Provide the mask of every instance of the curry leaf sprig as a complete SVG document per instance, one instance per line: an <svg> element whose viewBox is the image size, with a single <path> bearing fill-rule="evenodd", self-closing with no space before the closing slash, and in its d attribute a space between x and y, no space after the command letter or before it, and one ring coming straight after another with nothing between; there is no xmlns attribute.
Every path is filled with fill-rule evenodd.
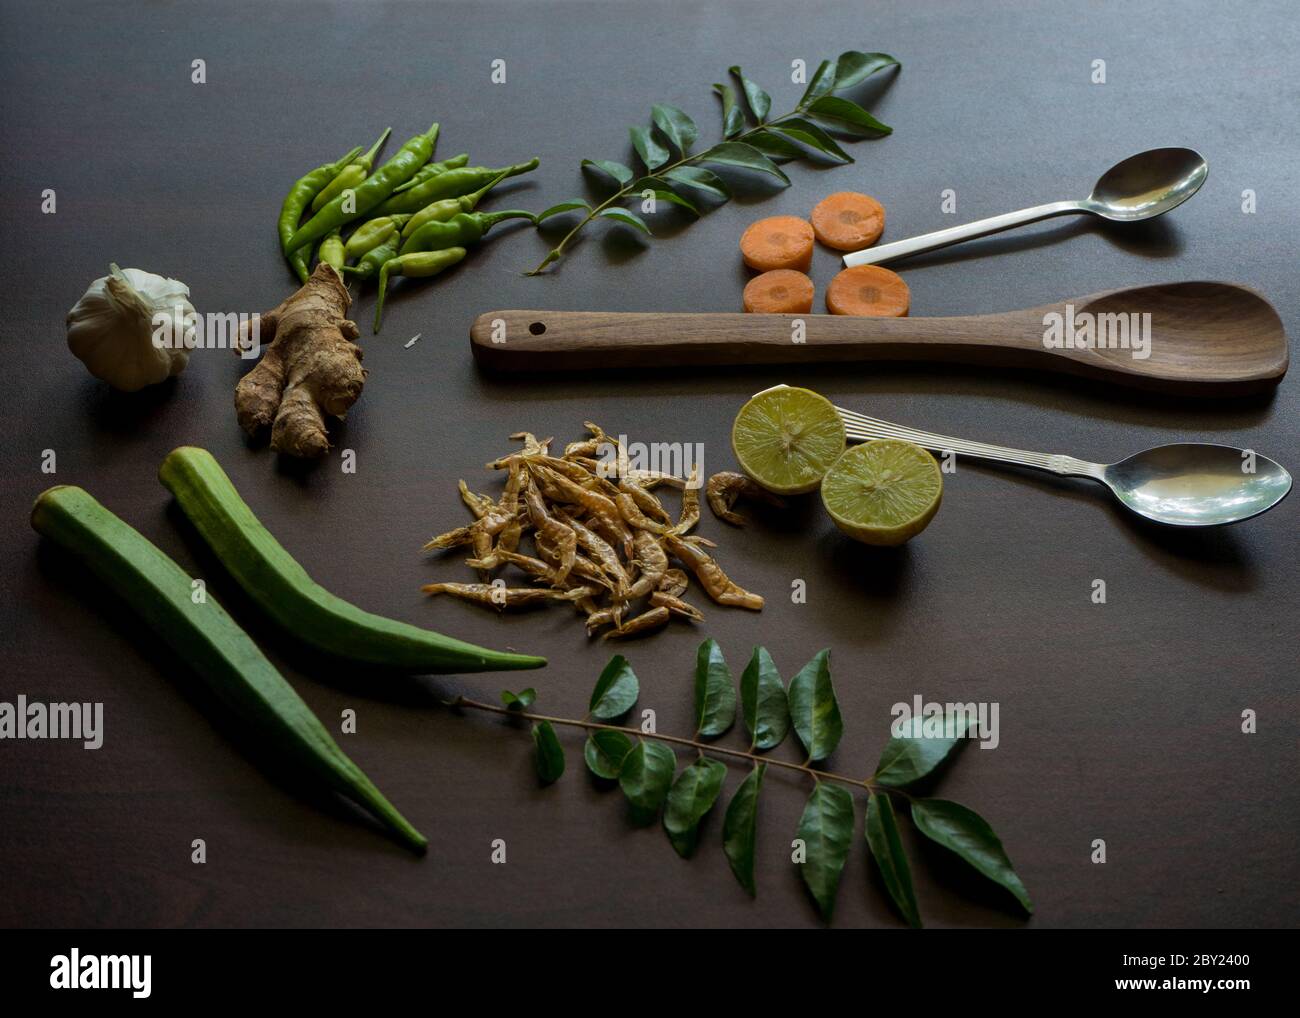
<svg viewBox="0 0 1300 1018"><path fill-rule="evenodd" d="M545 785L558 780L565 770L565 753L554 726L579 727L589 733L582 753L588 770L601 781L618 784L628 802L633 823L649 825L659 816L671 846L685 859L695 852L702 822L721 798L728 769L722 760L749 765L725 810L722 828L723 850L739 883L754 896L759 800L768 766L797 772L813 784L797 829L793 859L823 918L829 921L855 829L856 791L866 793L866 844L895 907L909 926L921 927L921 918L891 796L904 800L918 832L961 857L978 872L1011 893L1027 913L1033 904L992 827L974 811L952 801L911 795L907 789L936 771L967 733L970 715L948 713L935 734L934 719L913 718L889 739L872 776L860 779L821 769L843 735L843 722L830 675L829 650L821 651L785 685L768 651L756 647L737 688L717 642L710 638L698 649L694 689L695 732L688 738L620 725L639 698L639 681L625 657L614 656L598 678L583 718L563 718L534 712L535 689L502 693L503 706L458 697L455 706L492 712L531 722L538 776ZM765 756L781 744L792 727L804 754L802 764ZM733 728L738 708L749 742L746 750L727 747L713 741ZM679 771L675 745L693 752L693 759Z"/></svg>
<svg viewBox="0 0 1300 1018"><path fill-rule="evenodd" d="M650 125L630 127L631 143L647 172L639 176L629 167L616 161L583 159L582 169L614 191L596 206L579 197L554 205L535 217L538 224L554 216L577 211L585 214L528 275L536 275L563 256L571 242L597 218L628 226L648 236L653 235L645 220L623 205L630 200L669 203L697 217L709 208L726 202L732 194L725 180L707 166L718 166L758 172L786 186L791 182L779 164L808 156L837 165L854 162L835 138L880 138L893 130L856 103L835 93L850 89L882 69L901 65L888 54L847 51L834 60L822 60L793 112L771 118L771 97L736 66L728 69L745 98L742 105L732 84L719 83L712 86L721 101L722 140L705 151L690 154L700 132L686 112L667 104L653 105Z"/></svg>

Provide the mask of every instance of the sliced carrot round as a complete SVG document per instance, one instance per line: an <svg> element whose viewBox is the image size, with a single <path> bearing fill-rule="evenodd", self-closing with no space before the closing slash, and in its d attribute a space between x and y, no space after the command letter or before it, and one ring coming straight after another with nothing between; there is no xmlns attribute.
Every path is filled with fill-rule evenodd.
<svg viewBox="0 0 1300 1018"><path fill-rule="evenodd" d="M762 272L779 269L790 269L805 272L810 268L814 244L814 231L807 221L794 216L776 216L759 220L748 227L741 238L740 248L744 261L749 267Z"/></svg>
<svg viewBox="0 0 1300 1018"><path fill-rule="evenodd" d="M880 203L868 195L846 191L829 195L814 207L811 214L811 221L816 237L822 244L838 250L851 251L861 250L875 243L883 232L886 212Z"/></svg>
<svg viewBox="0 0 1300 1018"><path fill-rule="evenodd" d="M782 269L763 273L751 279L745 287L743 297L744 311L754 313L807 313L811 311L814 297L814 284L806 274L794 270Z"/></svg>
<svg viewBox="0 0 1300 1018"><path fill-rule="evenodd" d="M826 306L831 314L885 317L907 317L910 305L910 291L903 279L894 272L876 265L863 265L845 269L835 276L826 290Z"/></svg>

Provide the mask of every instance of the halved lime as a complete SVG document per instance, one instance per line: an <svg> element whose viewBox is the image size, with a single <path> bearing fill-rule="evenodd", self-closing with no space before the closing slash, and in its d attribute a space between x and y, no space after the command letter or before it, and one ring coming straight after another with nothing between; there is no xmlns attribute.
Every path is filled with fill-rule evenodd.
<svg viewBox="0 0 1300 1018"><path fill-rule="evenodd" d="M821 492L824 505L839 528L854 539L872 545L900 545L924 530L939 508L942 495L942 476L938 464L930 453L914 444L896 439L880 439L849 448L832 465L822 482Z"/></svg>
<svg viewBox="0 0 1300 1018"><path fill-rule="evenodd" d="M832 404L824 397L804 388L779 386L754 395L741 409L733 425L732 438L733 450L742 469L756 482L772 492L783 495L802 494L816 489L827 470L845 449L845 426Z"/></svg>

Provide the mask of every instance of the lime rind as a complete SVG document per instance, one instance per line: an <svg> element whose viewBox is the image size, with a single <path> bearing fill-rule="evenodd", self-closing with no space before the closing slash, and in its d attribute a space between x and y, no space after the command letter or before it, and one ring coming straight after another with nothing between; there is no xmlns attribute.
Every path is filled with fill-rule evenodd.
<svg viewBox="0 0 1300 1018"><path fill-rule="evenodd" d="M873 545L896 545L904 543L925 529L937 511L942 498L942 475L937 463L929 453L914 444L893 439L882 439L849 448L831 467L822 482L823 503L837 526L854 539Z"/></svg>
<svg viewBox="0 0 1300 1018"><path fill-rule="evenodd" d="M784 386L757 394L743 406L733 425L732 438L733 450L742 469L755 481L772 492L783 495L801 494L815 490L830 466L844 450L846 440L844 424L835 408L825 397L804 388Z"/></svg>

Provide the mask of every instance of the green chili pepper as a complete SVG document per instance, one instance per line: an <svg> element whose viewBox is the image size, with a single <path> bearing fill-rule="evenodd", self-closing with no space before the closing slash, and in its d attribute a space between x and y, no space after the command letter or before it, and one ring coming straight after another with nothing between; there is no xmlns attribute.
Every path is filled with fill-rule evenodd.
<svg viewBox="0 0 1300 1018"><path fill-rule="evenodd" d="M402 228L412 217L404 215L382 217L370 220L357 229L349 238L346 245L346 254L348 258L360 258L375 247L395 238Z"/></svg>
<svg viewBox="0 0 1300 1018"><path fill-rule="evenodd" d="M427 164L418 171L414 176L394 190L393 194L398 194L420 185L430 178L448 170L462 167L468 164L468 153L461 153L446 160Z"/></svg>
<svg viewBox="0 0 1300 1018"><path fill-rule="evenodd" d="M402 230L403 239L408 237L426 223L436 221L445 221L462 212L471 212L482 198L498 183L506 178L507 173L503 172L495 177L483 187L473 193L455 198L445 199L431 203L409 218Z"/></svg>
<svg viewBox="0 0 1300 1018"><path fill-rule="evenodd" d="M372 168L375 156L391 133L391 128L387 128L368 152L352 161L334 178L332 182L317 194L310 205L313 214L347 188L354 188L364 181Z"/></svg>
<svg viewBox="0 0 1300 1018"><path fill-rule="evenodd" d="M412 253L387 260L380 271L378 297L373 332L377 334L380 330L384 302L389 275L398 274L413 277L426 277L435 275L463 260L467 253L465 247L451 247L434 251Z"/></svg>
<svg viewBox="0 0 1300 1018"><path fill-rule="evenodd" d="M391 158L372 175L347 194L340 194L327 204L310 220L296 231L287 243L290 251L318 241L332 230L364 215L384 202L395 187L411 177L431 157L438 134L439 125L435 123L426 133L412 138ZM416 210L386 209L374 215Z"/></svg>
<svg viewBox="0 0 1300 1018"><path fill-rule="evenodd" d="M345 248L339 230L335 229L321 242L318 253L318 258L320 262L330 265L340 272L346 260Z"/></svg>
<svg viewBox="0 0 1300 1018"><path fill-rule="evenodd" d="M400 236L395 232L391 237L366 253L360 260L356 266L345 266L342 271L349 275L354 275L363 280L371 278L379 272L385 262L399 256Z"/></svg>
<svg viewBox="0 0 1300 1018"><path fill-rule="evenodd" d="M430 251L459 246L468 246L476 243L497 223L511 219L527 219L531 221L536 219L532 213L521 210L506 210L492 213L477 212L457 214L445 222L438 221L427 223L403 241L399 249L399 254Z"/></svg>
<svg viewBox="0 0 1300 1018"><path fill-rule="evenodd" d="M358 146L336 162L320 166L302 177L293 185L283 201L278 222L278 232L282 250L290 266L304 284L309 277L308 266L310 249L290 248L289 242L297 229L303 213L315 195L331 181L362 149Z"/></svg>
<svg viewBox="0 0 1300 1018"><path fill-rule="evenodd" d="M499 175L514 176L533 171L539 164L539 160L534 158L527 162L503 168L466 167L450 170L433 177L417 187L389 198L376 211L376 215L396 213L415 213L433 201L460 196L474 192Z"/></svg>

